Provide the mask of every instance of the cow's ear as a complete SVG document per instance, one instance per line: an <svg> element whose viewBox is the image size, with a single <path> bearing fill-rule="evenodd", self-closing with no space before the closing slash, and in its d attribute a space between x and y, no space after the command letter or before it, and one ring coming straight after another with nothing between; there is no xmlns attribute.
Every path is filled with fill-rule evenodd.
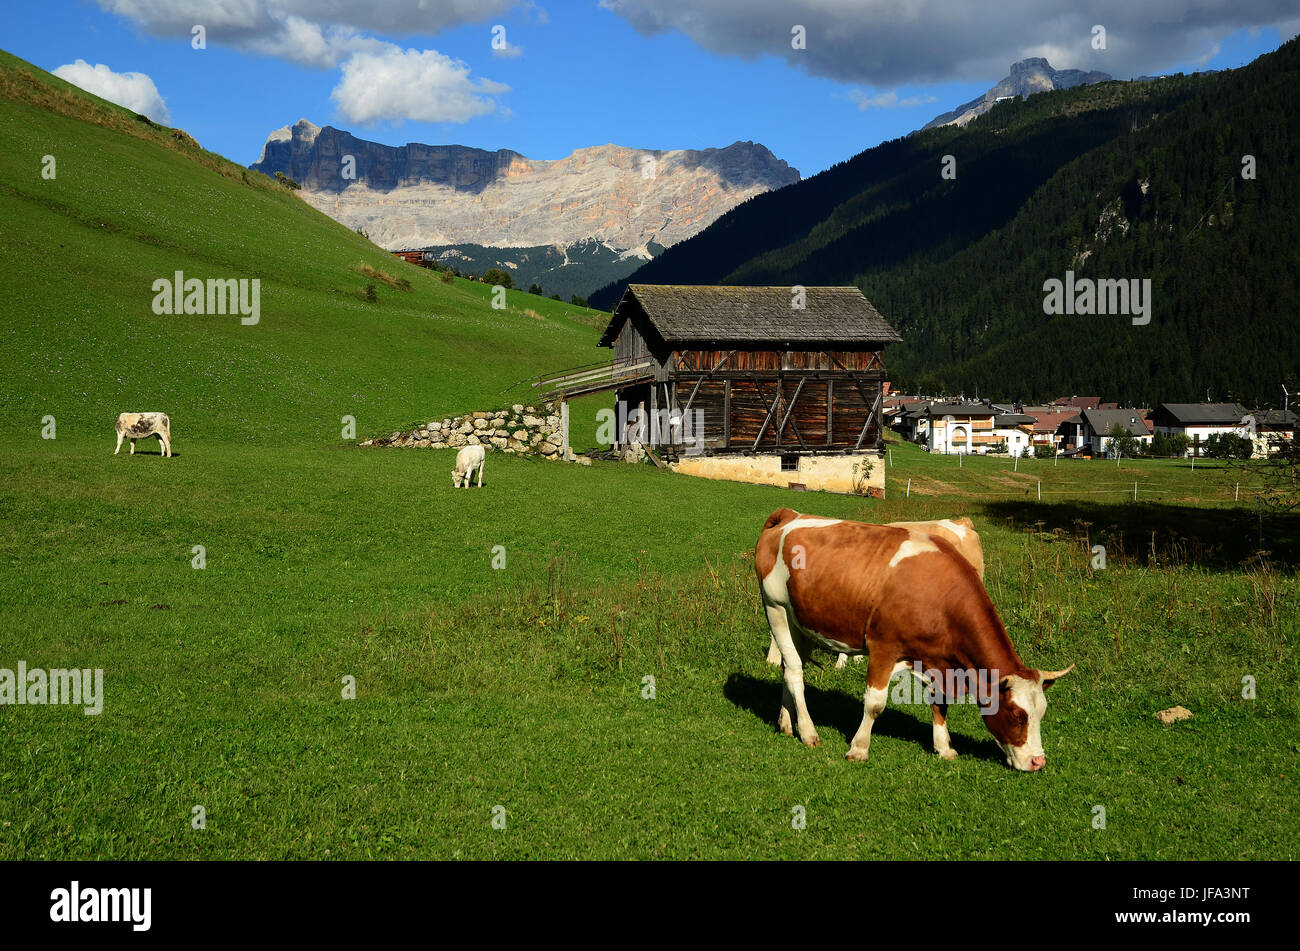
<svg viewBox="0 0 1300 951"><path fill-rule="evenodd" d="M1073 670L1075 665L1071 664L1070 666L1062 670L1056 671L1039 671L1040 678L1043 689L1050 687L1056 680L1068 674Z"/></svg>

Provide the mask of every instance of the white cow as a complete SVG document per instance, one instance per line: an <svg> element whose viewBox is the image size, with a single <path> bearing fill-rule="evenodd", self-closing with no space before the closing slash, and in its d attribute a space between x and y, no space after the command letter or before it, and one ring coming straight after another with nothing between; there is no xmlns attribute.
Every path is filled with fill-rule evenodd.
<svg viewBox="0 0 1300 951"><path fill-rule="evenodd" d="M161 445L163 458L173 456L171 445L170 424L168 416L163 413L123 413L118 416L115 428L117 435L117 445L114 454L118 454L124 438L130 438L130 453L134 454L136 439L157 436Z"/></svg>
<svg viewBox="0 0 1300 951"><path fill-rule="evenodd" d="M453 487L469 487L476 468L478 476L478 487L482 487L483 472L485 459L485 448L481 445L467 445L458 452L455 467L452 471Z"/></svg>

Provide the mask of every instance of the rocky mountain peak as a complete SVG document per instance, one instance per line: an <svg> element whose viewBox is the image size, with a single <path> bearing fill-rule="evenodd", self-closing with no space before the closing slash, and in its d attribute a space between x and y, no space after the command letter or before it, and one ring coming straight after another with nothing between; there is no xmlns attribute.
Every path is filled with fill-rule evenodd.
<svg viewBox="0 0 1300 951"><path fill-rule="evenodd" d="M1010 76L1015 77L1020 74L1035 71L1043 71L1049 73L1054 72L1047 59L1042 57L1030 57L1011 64L1010 69Z"/></svg>
<svg viewBox="0 0 1300 951"><path fill-rule="evenodd" d="M271 133L253 169L272 176L279 171L301 184L300 197L351 228L363 228L377 243L393 249L465 244L499 247L566 246L590 237L619 250L642 247L652 240L665 247L692 236L734 206L755 195L799 180L799 173L760 144L747 142L699 150L645 150L610 144L581 148L558 160L533 159L510 150L489 151L465 146L412 143L393 147L359 138L346 131L301 120Z"/></svg>
<svg viewBox="0 0 1300 951"><path fill-rule="evenodd" d="M1025 97L1040 92L1050 91L1110 80L1111 76L1103 72L1074 69L1054 69L1045 57L1029 57L1011 64L1008 75L979 97L937 117L925 125L923 130L951 124L963 125L988 111L998 100L1016 96Z"/></svg>

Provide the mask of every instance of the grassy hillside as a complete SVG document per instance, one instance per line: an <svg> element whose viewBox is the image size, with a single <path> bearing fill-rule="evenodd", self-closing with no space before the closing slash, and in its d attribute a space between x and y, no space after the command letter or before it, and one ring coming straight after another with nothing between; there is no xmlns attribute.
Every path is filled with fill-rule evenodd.
<svg viewBox="0 0 1300 951"><path fill-rule="evenodd" d="M338 438L342 415L355 416L359 435L389 431L402 423L513 402L501 389L529 375L597 360L598 313L512 291L505 311L490 308L490 286L458 280L446 285L427 270L406 265L263 177L198 149L186 135L161 128L4 54L0 60L0 198L4 325L0 333L0 415L9 429L35 427L46 413L55 416L60 436L84 430L108 438L119 411L166 411L172 417L178 451L196 439L247 440ZM246 327L237 316L153 314L153 282L180 270L188 277L261 279L260 323ZM409 292L361 273L366 266L411 283ZM55 179L41 178L45 155L55 156ZM365 285L375 284L378 302L365 300Z"/></svg>

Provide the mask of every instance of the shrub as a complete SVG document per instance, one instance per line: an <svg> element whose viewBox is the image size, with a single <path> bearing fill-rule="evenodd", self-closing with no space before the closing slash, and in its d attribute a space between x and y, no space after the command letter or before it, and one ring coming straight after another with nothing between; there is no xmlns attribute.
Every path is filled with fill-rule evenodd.
<svg viewBox="0 0 1300 951"><path fill-rule="evenodd" d="M1157 432L1153 438L1147 451L1147 455L1158 458L1179 457L1185 456L1190 445L1190 440L1183 433L1171 437Z"/></svg>
<svg viewBox="0 0 1300 951"><path fill-rule="evenodd" d="M1224 459L1249 459L1253 451L1253 444L1251 440L1231 433L1217 433L1210 436L1205 443L1203 453L1207 458Z"/></svg>
<svg viewBox="0 0 1300 951"><path fill-rule="evenodd" d="M482 275L482 282L493 285L500 285L508 289L514 289L513 279L510 274L503 270L498 268L491 268Z"/></svg>
<svg viewBox="0 0 1300 951"><path fill-rule="evenodd" d="M1119 423L1114 423L1108 433L1109 441L1107 448L1107 453L1110 458L1123 457L1133 457L1139 453L1140 444L1129 430Z"/></svg>

